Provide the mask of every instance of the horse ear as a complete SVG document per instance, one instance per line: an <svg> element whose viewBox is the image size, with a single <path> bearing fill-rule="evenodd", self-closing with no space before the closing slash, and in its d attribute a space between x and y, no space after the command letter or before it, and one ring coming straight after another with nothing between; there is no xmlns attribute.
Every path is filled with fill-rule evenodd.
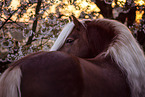
<svg viewBox="0 0 145 97"><path fill-rule="evenodd" d="M69 21L72 21L72 17L70 15L69 17Z"/></svg>
<svg viewBox="0 0 145 97"><path fill-rule="evenodd" d="M82 26L85 30L87 28L80 22L79 21L74 15L70 16L72 17L73 23L74 23L76 27L81 28Z"/></svg>

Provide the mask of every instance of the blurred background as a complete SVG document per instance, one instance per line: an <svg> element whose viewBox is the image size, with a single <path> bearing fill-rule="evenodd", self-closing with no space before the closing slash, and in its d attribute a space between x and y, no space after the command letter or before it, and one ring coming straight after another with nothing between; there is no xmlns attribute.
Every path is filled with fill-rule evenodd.
<svg viewBox="0 0 145 97"><path fill-rule="evenodd" d="M41 51L49 51L64 25L69 22L69 16L74 14L77 18L82 19L89 19L106 18L118 20L128 26L128 27L132 32L133 36L136 38L140 45L143 49L145 52L145 0L0 0L0 73L2 73L7 67L8 69L9 64L31 53Z"/></svg>

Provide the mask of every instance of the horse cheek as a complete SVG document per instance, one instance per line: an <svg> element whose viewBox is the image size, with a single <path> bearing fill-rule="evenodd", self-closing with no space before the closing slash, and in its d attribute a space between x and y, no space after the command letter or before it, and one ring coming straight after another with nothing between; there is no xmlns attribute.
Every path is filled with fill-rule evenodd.
<svg viewBox="0 0 145 97"><path fill-rule="evenodd" d="M89 49L85 43L78 43L74 52L76 53L76 56L83 58L87 57L89 53Z"/></svg>

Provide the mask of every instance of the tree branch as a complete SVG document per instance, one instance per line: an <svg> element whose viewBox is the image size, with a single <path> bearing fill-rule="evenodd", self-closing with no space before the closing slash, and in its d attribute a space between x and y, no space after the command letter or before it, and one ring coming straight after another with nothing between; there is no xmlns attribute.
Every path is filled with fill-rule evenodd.
<svg viewBox="0 0 145 97"><path fill-rule="evenodd" d="M0 29L4 27L3 26L7 23L8 19L9 21L10 19L20 8L20 7L12 13L9 17L7 20L6 18L6 20L2 25L0 28Z"/></svg>
<svg viewBox="0 0 145 97"><path fill-rule="evenodd" d="M7 20L10 20L13 15L20 9L21 9L21 5L19 8L18 6L18 9L13 12L5 21L0 28L1 29L2 29L4 25L9 21ZM27 6L29 6L27 5L32 4L31 2L27 3L26 7Z"/></svg>
<svg viewBox="0 0 145 97"><path fill-rule="evenodd" d="M11 23L14 23L23 29L25 28L19 24L15 21L14 21L11 19L10 18ZM4 17L0 17L3 18L4 20L8 20L4 18ZM8 21L8 23L9 23L9 22Z"/></svg>
<svg viewBox="0 0 145 97"><path fill-rule="evenodd" d="M36 32L37 23L40 9L41 7L42 0L38 0L35 12L35 19L33 23L32 30L34 32ZM32 40L34 36L34 33L31 33L33 34L29 37L27 42L26 45L28 45L32 43Z"/></svg>

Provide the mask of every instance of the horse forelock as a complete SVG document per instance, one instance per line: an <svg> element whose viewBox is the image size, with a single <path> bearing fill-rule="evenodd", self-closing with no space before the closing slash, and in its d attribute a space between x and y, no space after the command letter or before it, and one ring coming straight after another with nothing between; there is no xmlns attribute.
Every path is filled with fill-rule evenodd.
<svg viewBox="0 0 145 97"><path fill-rule="evenodd" d="M54 44L49 51L55 51L59 49L61 46L62 48L62 46L64 43L69 34L71 33L74 27L74 23L73 22L69 22L71 23L66 24L64 28L62 30L60 34Z"/></svg>
<svg viewBox="0 0 145 97"><path fill-rule="evenodd" d="M49 51L56 51L60 48L61 48L64 43L66 39L72 31L75 26L73 22L69 22L71 23L66 24L60 33L54 44ZM87 29L85 23L84 25L84 21L85 21L87 20L84 20L80 21L84 27L86 29Z"/></svg>
<svg viewBox="0 0 145 97"><path fill-rule="evenodd" d="M96 21L108 24L107 23L109 22L108 28L109 28L115 31L113 32L116 33L116 37L113 39L108 48L105 52L102 53L102 55L107 56L111 56L113 60L117 63L121 70L126 74L128 79L128 83L129 83L132 95L132 97L145 97L145 63L145 57L143 52L139 45L135 39L132 35L130 31L126 26L121 23L118 22L114 20L102 19L100 19Z"/></svg>

